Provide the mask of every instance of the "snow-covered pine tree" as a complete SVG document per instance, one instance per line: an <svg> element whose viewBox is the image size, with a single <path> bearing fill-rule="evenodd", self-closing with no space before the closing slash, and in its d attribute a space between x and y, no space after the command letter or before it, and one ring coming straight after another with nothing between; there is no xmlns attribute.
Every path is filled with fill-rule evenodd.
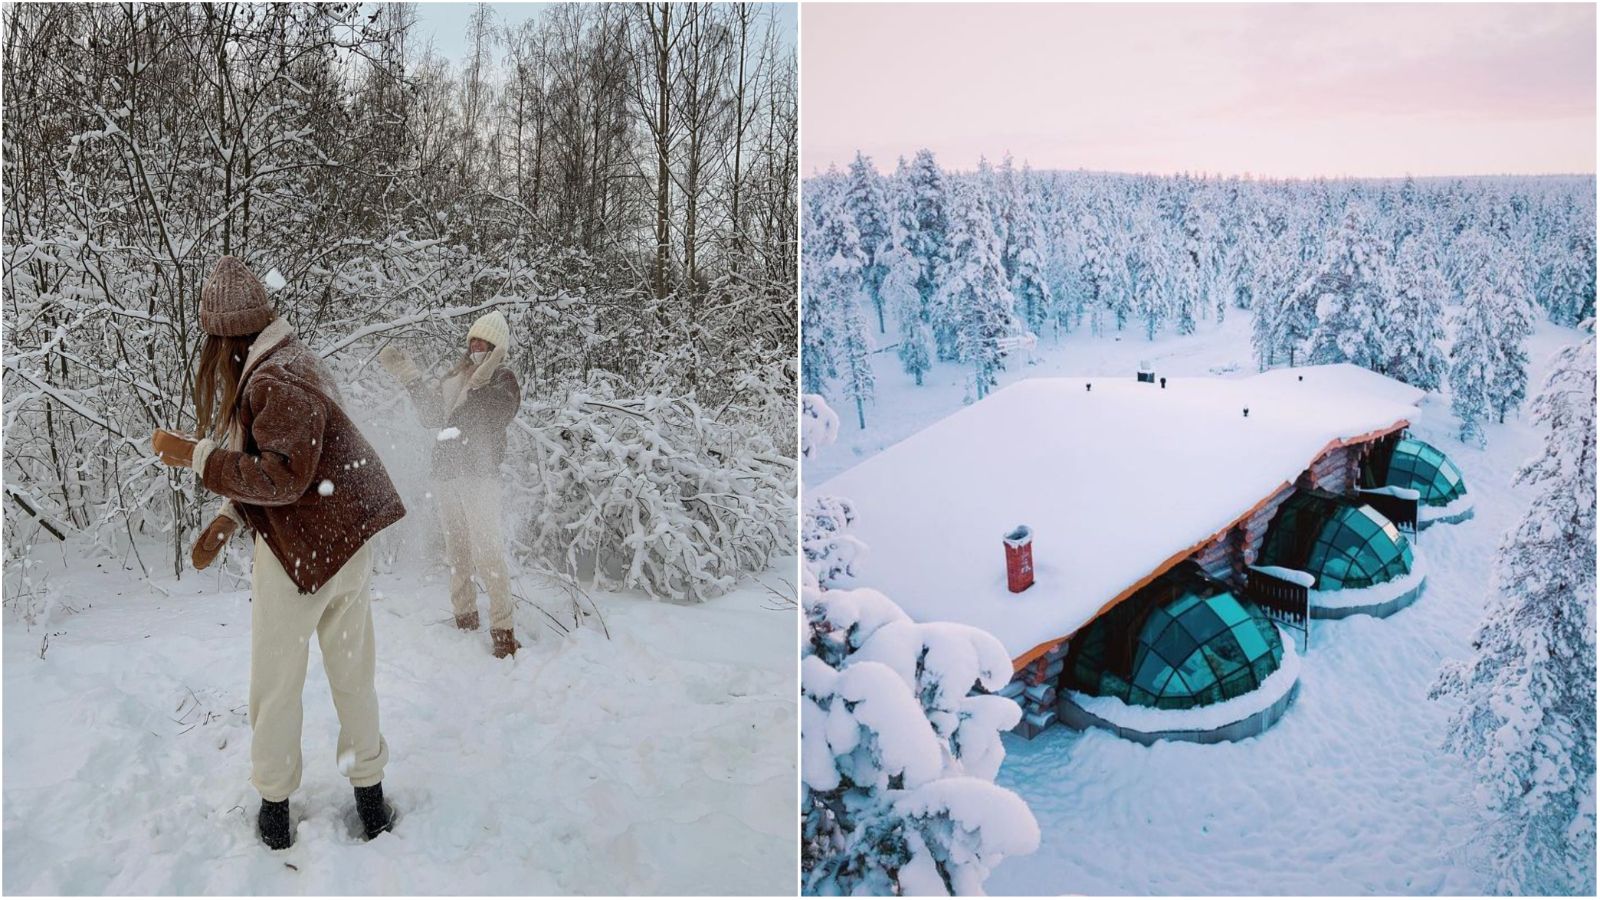
<svg viewBox="0 0 1600 900"><path fill-rule="evenodd" d="M1402 239L1395 257L1393 299L1388 310L1386 330L1387 360L1378 371L1427 391L1438 391L1442 385L1446 366L1442 351L1444 308L1449 292L1448 284L1427 253L1420 234L1411 234Z"/></svg>
<svg viewBox="0 0 1600 900"><path fill-rule="evenodd" d="M923 307L923 319L934 329L939 359L955 359L955 326L936 321L931 307L948 253L947 247L950 225L947 191L944 178L931 150L923 149L916 153L908 169L900 176L904 181L898 218L906 233L905 245L920 266L917 284Z"/></svg>
<svg viewBox="0 0 1600 900"><path fill-rule="evenodd" d="M941 321L954 333L956 358L971 368L970 398L981 400L997 382L996 373L1005 367L998 341L1013 331L1012 297L1000 265L997 242L984 196L970 183L960 182L954 212L955 225L950 234L948 261L933 305Z"/></svg>
<svg viewBox="0 0 1600 900"><path fill-rule="evenodd" d="M854 225L845 222L836 198L826 195L809 204L804 243L805 292L801 319L801 353L802 391L811 394L824 394L828 380L837 375L834 357L838 326L838 285L830 272L831 254L841 244L847 245L854 240L838 234L827 236L828 229L839 230L847 223L853 235Z"/></svg>
<svg viewBox="0 0 1600 900"><path fill-rule="evenodd" d="M821 326L819 351L827 356L825 375L844 377L843 394L855 403L860 427L865 427L864 409L874 392L874 380L869 358L872 348L870 328L862 311L865 261L854 219L842 194L832 191L818 200L814 227L807 233L807 304L817 311L812 318ZM808 371L807 392L825 394L822 376L811 377ZM812 352L802 365L819 361Z"/></svg>
<svg viewBox="0 0 1600 900"><path fill-rule="evenodd" d="M917 385L922 385L924 374L932 367L932 333L922 318L922 300L917 287L917 281L920 269L914 256L903 245L903 233L899 233L887 246L881 259L886 271L880 289L883 300L895 319L899 341L897 352L903 371L913 376Z"/></svg>
<svg viewBox="0 0 1600 900"><path fill-rule="evenodd" d="M1458 438L1482 446L1487 442L1480 423L1492 413L1490 386L1498 367L1499 344L1496 335L1495 311L1499 302L1486 269L1480 266L1464 288L1463 305L1456 315L1454 340L1449 356L1449 383L1451 391L1451 409L1460 421Z"/></svg>
<svg viewBox="0 0 1600 900"><path fill-rule="evenodd" d="M1526 341L1533 329L1534 306L1521 259L1512 253L1503 253L1487 270L1494 279L1496 303L1494 313L1497 323L1496 338L1499 343L1494 374L1489 387L1490 399L1499 422L1504 422L1506 413L1519 407L1525 397L1528 379Z"/></svg>
<svg viewBox="0 0 1600 900"><path fill-rule="evenodd" d="M1085 213L1079 219L1082 252L1080 278L1084 291L1084 300L1090 320L1091 332L1097 336L1102 335L1104 320L1109 314L1119 332L1125 323L1129 310L1126 297L1121 295L1121 283L1124 279L1121 270L1123 261L1118 255L1118 242L1115 230L1109 222L1110 212L1102 207Z"/></svg>
<svg viewBox="0 0 1600 900"><path fill-rule="evenodd" d="M876 312L879 333L886 333L885 306L879 289L885 273L885 267L880 257L890 236L890 215L881 179L868 157L858 152L850 165L844 202L856 225L864 259L863 275L865 291Z"/></svg>
<svg viewBox="0 0 1600 900"><path fill-rule="evenodd" d="M1380 373L1390 357L1385 308L1394 290L1388 263L1388 248L1373 225L1373 216L1359 205L1352 205L1347 211L1327 250L1324 261L1309 283L1316 302L1317 326L1312 335L1310 361L1314 364L1349 362Z"/></svg>
<svg viewBox="0 0 1600 900"><path fill-rule="evenodd" d="M1294 293L1299 267L1299 238L1282 208L1268 214L1251 270L1249 290L1253 314L1252 327L1252 346L1259 370L1263 371L1290 357L1296 345L1285 345L1286 340L1293 331L1288 302Z"/></svg>
<svg viewBox="0 0 1600 900"><path fill-rule="evenodd" d="M1044 262L1039 247L1039 226L1030 197L1030 173L1025 167L1019 179L1012 171L1012 160L1008 153L1002 167L1002 184L1008 186L1008 208L1004 217L1008 220L1006 231L1007 243L1002 262L1014 300L1016 312L1028 329L1036 335L1042 334L1054 316L1054 298L1044 272Z"/></svg>
<svg viewBox="0 0 1600 900"><path fill-rule="evenodd" d="M1302 349L1315 331L1318 323L1316 314L1319 296L1316 277L1312 275L1300 280L1287 294L1271 319L1271 331L1266 343L1270 350L1269 357L1274 360L1283 360L1293 367L1302 357Z"/></svg>
<svg viewBox="0 0 1600 900"><path fill-rule="evenodd" d="M1564 248L1553 263L1547 306L1551 320L1557 324L1569 327L1596 315L1596 245L1592 217L1585 223L1576 223L1564 241Z"/></svg>
<svg viewBox="0 0 1600 900"><path fill-rule="evenodd" d="M1200 212L1191 198L1184 203L1179 213L1178 230L1181 263L1175 266L1170 284L1172 289L1174 314L1178 333L1182 335L1193 334L1196 329L1197 314L1204 306L1203 292L1206 286L1207 249L1203 238Z"/></svg>
<svg viewBox="0 0 1600 900"><path fill-rule="evenodd" d="M1142 323L1147 340L1153 340L1164 324L1166 313L1165 295L1163 285L1166 277L1165 256L1155 230L1158 226L1153 210L1142 204L1131 209L1128 225L1130 233L1122 248L1124 256L1122 270L1125 281L1125 289L1129 296L1131 315Z"/></svg>
<svg viewBox="0 0 1600 900"><path fill-rule="evenodd" d="M1495 565L1495 589L1473 643L1475 658L1446 665L1433 695L1459 698L1463 704L1452 720L1447 746L1469 759L1478 771L1496 842L1489 857L1497 893L1594 895L1596 888L1596 705L1595 605L1596 347L1592 333L1588 340L1560 351L1533 409L1533 420L1547 429L1542 453L1519 472L1516 480L1537 492L1521 521L1503 540Z"/></svg>
<svg viewBox="0 0 1600 900"><path fill-rule="evenodd" d="M1054 299L1048 283L1044 275L1042 259L1038 250L1037 231L1032 222L1024 223L1016 257L1015 272L1011 280L1011 289L1018 313L1029 330L1036 335L1042 334L1054 317Z"/></svg>
<svg viewBox="0 0 1600 900"><path fill-rule="evenodd" d="M840 326L842 358L843 395L854 402L858 417L858 428L866 429L865 407L873 401L875 394L875 377L870 358L875 348L869 324L863 309L866 298L864 290L857 290L841 298L841 317Z"/></svg>

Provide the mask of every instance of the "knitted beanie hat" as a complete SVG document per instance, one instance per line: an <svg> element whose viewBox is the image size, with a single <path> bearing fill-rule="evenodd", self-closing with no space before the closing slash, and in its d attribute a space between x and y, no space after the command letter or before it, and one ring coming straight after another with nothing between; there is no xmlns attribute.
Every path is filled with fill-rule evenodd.
<svg viewBox="0 0 1600 900"><path fill-rule="evenodd" d="M243 336L258 333L276 318L276 313L263 285L242 262L231 256L224 256L219 260L202 286L200 305L200 323L206 333L221 337Z"/></svg>
<svg viewBox="0 0 1600 900"><path fill-rule="evenodd" d="M484 315L474 322L468 333L468 339L480 338L499 348L509 351L510 335L509 325L504 315L496 309Z"/></svg>

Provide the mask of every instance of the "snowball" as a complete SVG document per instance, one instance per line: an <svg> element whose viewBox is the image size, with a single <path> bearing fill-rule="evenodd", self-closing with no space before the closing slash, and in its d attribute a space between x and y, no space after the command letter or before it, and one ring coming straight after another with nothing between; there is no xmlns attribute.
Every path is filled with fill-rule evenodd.
<svg viewBox="0 0 1600 900"><path fill-rule="evenodd" d="M275 266L262 279L264 286L270 291L277 292L287 285L286 279Z"/></svg>

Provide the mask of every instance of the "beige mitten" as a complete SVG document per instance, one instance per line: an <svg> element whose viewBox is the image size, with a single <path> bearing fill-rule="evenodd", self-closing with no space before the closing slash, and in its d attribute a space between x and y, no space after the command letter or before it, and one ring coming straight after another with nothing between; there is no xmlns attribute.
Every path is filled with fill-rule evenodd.
<svg viewBox="0 0 1600 900"><path fill-rule="evenodd" d="M152 438L152 448L166 465L181 468L191 468L197 441L193 438L163 429L156 429Z"/></svg>
<svg viewBox="0 0 1600 900"><path fill-rule="evenodd" d="M404 384L408 384L422 376L421 371L407 354L391 345L387 345L378 354L379 361L388 372Z"/></svg>
<svg viewBox="0 0 1600 900"><path fill-rule="evenodd" d="M192 549L191 560L197 570L205 569L212 563L228 540L238 529L238 522L225 515L217 515L200 535Z"/></svg>

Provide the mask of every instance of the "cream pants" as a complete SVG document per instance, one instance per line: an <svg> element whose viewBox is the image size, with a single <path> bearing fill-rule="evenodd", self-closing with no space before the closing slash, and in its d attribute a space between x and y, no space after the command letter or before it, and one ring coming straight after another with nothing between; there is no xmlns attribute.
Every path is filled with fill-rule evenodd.
<svg viewBox="0 0 1600 900"><path fill-rule="evenodd" d="M514 625L510 580L501 531L501 486L495 478L463 477L438 483L439 503L444 525L447 561L451 569L451 598L455 615L460 616L477 612L477 592L472 580L474 573L482 580L490 599L490 627L509 631Z"/></svg>
<svg viewBox="0 0 1600 900"><path fill-rule="evenodd" d="M336 758L341 771L356 788L380 783L389 752L379 729L379 708L374 686L375 647L369 590L373 564L370 541L314 594L302 595L264 541L257 537L252 572L252 628L249 715L252 728L252 782L265 801L286 800L301 783L302 696L307 671L310 637L316 633L340 726Z"/></svg>

